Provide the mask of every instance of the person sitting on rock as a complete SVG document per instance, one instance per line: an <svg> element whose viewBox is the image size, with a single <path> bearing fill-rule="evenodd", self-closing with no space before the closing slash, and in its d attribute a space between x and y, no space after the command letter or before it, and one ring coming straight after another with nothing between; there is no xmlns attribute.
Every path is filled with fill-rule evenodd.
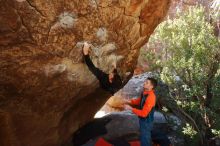
<svg viewBox="0 0 220 146"><path fill-rule="evenodd" d="M109 74L106 73L101 70L94 65L90 58L89 53L90 46L89 44L85 42L83 48L83 53L85 61L89 69L96 77L99 81L101 87L105 90L109 92L113 95L115 93L120 89L127 83L125 82L123 83L120 76L119 75L116 68L114 68L112 72Z"/></svg>
<svg viewBox="0 0 220 146"><path fill-rule="evenodd" d="M153 126L154 114L154 110L156 102L156 96L154 92L154 90L157 85L157 81L153 78L148 78L144 83L144 90L139 98L130 100L126 100L125 103L126 103L125 108L126 110L130 110L131 111L139 117L140 131L140 136L141 146L151 146L152 141L151 140L151 133ZM130 106L131 105L139 106L138 108L133 108ZM129 104L131 104L130 105L126 105Z"/></svg>

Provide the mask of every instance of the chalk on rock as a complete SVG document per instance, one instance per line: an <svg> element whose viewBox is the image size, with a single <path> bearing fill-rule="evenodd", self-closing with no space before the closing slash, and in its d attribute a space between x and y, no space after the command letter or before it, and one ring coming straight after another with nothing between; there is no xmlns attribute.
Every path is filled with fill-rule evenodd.
<svg viewBox="0 0 220 146"><path fill-rule="evenodd" d="M109 43L107 44L102 47L101 48L101 55L106 55L110 54L116 50L117 48L115 44L113 43Z"/></svg>
<svg viewBox="0 0 220 146"><path fill-rule="evenodd" d="M98 6L98 2L99 4L98 0L90 0L90 6L94 8L97 8Z"/></svg>
<svg viewBox="0 0 220 146"><path fill-rule="evenodd" d="M124 58L124 56L120 55L118 55L116 59L117 59L117 62L119 62L123 60Z"/></svg>
<svg viewBox="0 0 220 146"><path fill-rule="evenodd" d="M83 40L82 42L77 42L75 47L78 48L82 49L82 48L84 44Z"/></svg>
<svg viewBox="0 0 220 146"><path fill-rule="evenodd" d="M64 64L58 64L56 65L47 65L45 68L45 72L46 76L50 76L59 73L57 74L62 73L66 70L66 65Z"/></svg>
<svg viewBox="0 0 220 146"><path fill-rule="evenodd" d="M25 0L15 0L18 2L23 2L27 0Z"/></svg>
<svg viewBox="0 0 220 146"><path fill-rule="evenodd" d="M59 15L59 23L61 27L65 28L69 28L73 27L74 24L77 20L76 15L72 13L68 12L65 12Z"/></svg>
<svg viewBox="0 0 220 146"><path fill-rule="evenodd" d="M101 28L98 29L96 33L97 38L101 41L103 41L103 42L107 40L108 36L108 32L106 28L101 27Z"/></svg>
<svg viewBox="0 0 220 146"><path fill-rule="evenodd" d="M91 49L95 48L93 44L87 41L80 41L82 42L77 42L75 47L78 48L82 49L84 45L84 43L87 43L90 47Z"/></svg>

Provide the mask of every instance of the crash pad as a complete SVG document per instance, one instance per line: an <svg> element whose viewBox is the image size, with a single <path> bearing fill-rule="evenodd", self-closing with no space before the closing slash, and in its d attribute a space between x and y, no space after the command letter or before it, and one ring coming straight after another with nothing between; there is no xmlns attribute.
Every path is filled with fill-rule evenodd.
<svg viewBox="0 0 220 146"><path fill-rule="evenodd" d="M130 146L140 146L140 142L138 141L132 141L134 142L129 142L130 144Z"/></svg>
<svg viewBox="0 0 220 146"><path fill-rule="evenodd" d="M103 138L99 138L97 141L95 146L113 146L113 145L109 143L105 140ZM134 142L129 142L130 146L140 146L140 142L138 141L132 141Z"/></svg>
<svg viewBox="0 0 220 146"><path fill-rule="evenodd" d="M95 146L114 146L110 144L102 138L99 138L98 141L97 141Z"/></svg>
<svg viewBox="0 0 220 146"><path fill-rule="evenodd" d="M97 141L95 146L113 146L113 145L109 143L105 140L103 138L99 138ZM140 141L132 141L128 143L131 145L129 146L140 146ZM153 144L153 146L161 146L158 144Z"/></svg>

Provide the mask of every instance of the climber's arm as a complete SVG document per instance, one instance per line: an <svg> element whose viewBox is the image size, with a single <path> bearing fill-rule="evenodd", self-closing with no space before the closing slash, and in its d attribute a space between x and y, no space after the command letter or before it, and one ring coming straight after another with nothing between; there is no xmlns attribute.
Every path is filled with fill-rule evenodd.
<svg viewBox="0 0 220 146"><path fill-rule="evenodd" d="M133 99L130 100L130 104L133 105L139 105L141 100L140 96L139 98Z"/></svg>
<svg viewBox="0 0 220 146"><path fill-rule="evenodd" d="M150 112L155 105L156 101L156 97L153 95L149 95L149 96L146 101L144 106L143 109L140 110L135 108L132 109L132 112L138 116L143 117L143 118L147 117Z"/></svg>
<svg viewBox="0 0 220 146"><path fill-rule="evenodd" d="M105 75L105 73L96 67L95 66L91 60L89 55L84 55L85 61L90 71L99 79L100 79L104 76L102 75Z"/></svg>

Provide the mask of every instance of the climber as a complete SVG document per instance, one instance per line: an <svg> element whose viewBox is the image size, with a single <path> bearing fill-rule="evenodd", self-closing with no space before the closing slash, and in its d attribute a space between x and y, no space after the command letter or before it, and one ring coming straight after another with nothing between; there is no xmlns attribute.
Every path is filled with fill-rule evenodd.
<svg viewBox="0 0 220 146"><path fill-rule="evenodd" d="M109 92L113 95L115 93L120 89L126 84L126 82L122 82L121 78L118 73L116 68L114 68L112 72L109 74L103 72L103 71L96 67L94 65L90 58L89 53L90 46L89 44L85 42L83 48L83 53L85 61L89 69L96 77L99 81L101 87L105 90Z"/></svg>
<svg viewBox="0 0 220 146"><path fill-rule="evenodd" d="M148 78L144 83L144 90L139 98L130 100L126 100L125 103L126 103L125 108L126 110L130 110L131 111L139 117L140 131L140 136L141 146L151 146L151 133L153 126L154 114L154 110L156 102L156 96L154 92L154 90L157 85L157 81L153 78ZM137 108L133 108L129 105L138 106L138 110Z"/></svg>

